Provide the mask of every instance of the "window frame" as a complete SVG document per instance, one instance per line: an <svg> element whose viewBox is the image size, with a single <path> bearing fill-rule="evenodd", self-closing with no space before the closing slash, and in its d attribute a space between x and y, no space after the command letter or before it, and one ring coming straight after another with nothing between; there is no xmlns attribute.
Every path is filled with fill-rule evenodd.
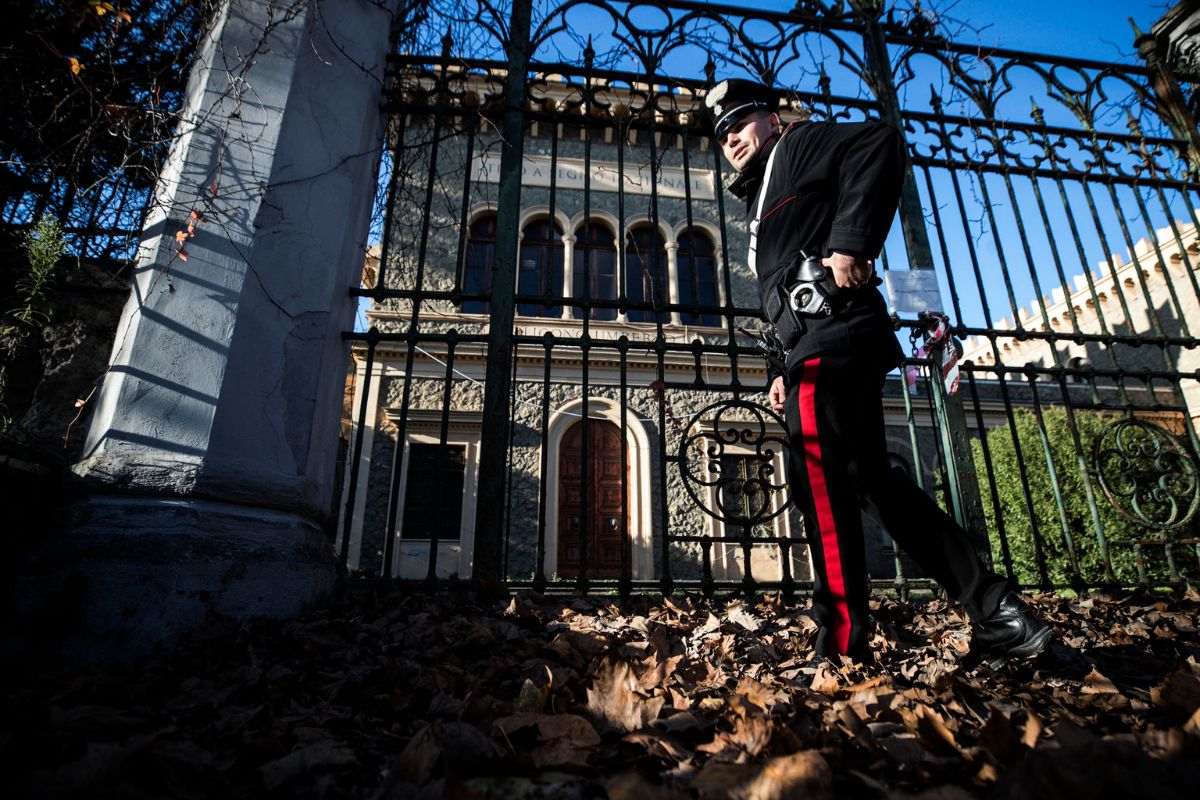
<svg viewBox="0 0 1200 800"><path fill-rule="evenodd" d="M679 318L682 324L709 327L721 327L720 315L713 313L696 314L681 309L688 306L704 307L710 304L701 300L699 288L701 284L699 264L706 259L711 265L711 284L712 298L711 307L721 307L721 294L719 284L716 243L710 233L704 228L694 225L681 229L676 237L676 279L678 303L681 308ZM685 240L694 241L699 237L709 245L707 251L696 253L695 245L687 246ZM691 296L685 296L685 287L690 290ZM686 273L688 277L687 282L683 279Z"/></svg>

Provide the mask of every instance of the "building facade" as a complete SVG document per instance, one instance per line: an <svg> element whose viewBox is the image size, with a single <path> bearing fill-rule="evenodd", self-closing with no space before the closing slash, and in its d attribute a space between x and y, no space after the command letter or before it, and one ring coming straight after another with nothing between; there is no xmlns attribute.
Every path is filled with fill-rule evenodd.
<svg viewBox="0 0 1200 800"><path fill-rule="evenodd" d="M577 577L583 564L589 579L619 579L624 557L632 581L655 581L667 560L679 580L741 581L749 567L757 580L778 581L786 576L779 540L790 540L787 574L800 582L812 575L801 520L789 503L786 482L787 443L781 419L765 410L766 364L737 326L759 327L757 285L746 263L747 223L740 204L725 192L717 152L696 116L697 101L677 93L671 100L684 133L654 133L623 122L639 95L613 88L599 129L534 121L527 130L521 186L512 439L509 450L506 573L513 581ZM425 578L434 554L436 576L469 577L476 509L473 487L483 415L486 342L496 249L500 136L494 124L456 130L430 147L431 119L411 114L403 120L403 178L392 200L390 238L418 246L374 250L364 277L371 288L383 281L400 296L374 300L367 316L376 331L398 335L416 328L443 336L437 342L385 341L377 345L368 375L365 348L359 348L354 408L364 429L360 474L343 531L351 567L364 573ZM893 448L901 461L932 477L938 464L932 420L904 403L896 380L888 409ZM872 526L869 552L872 574L889 579L897 568L889 538ZM549 78L541 91L548 107L570 104L571 87ZM466 89L478 103L486 84L478 79ZM788 107L785 121L804 112Z"/></svg>

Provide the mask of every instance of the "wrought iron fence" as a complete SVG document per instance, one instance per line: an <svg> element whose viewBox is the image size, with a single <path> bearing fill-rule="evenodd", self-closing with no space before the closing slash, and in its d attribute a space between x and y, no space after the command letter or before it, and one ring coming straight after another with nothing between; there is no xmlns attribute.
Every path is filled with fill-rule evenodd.
<svg viewBox="0 0 1200 800"><path fill-rule="evenodd" d="M10 9L6 45L0 53L0 103L6 122L0 137L0 237L13 241L48 215L63 228L69 254L87 260L123 265L134 258L158 174L177 129L189 68L203 28L220 3L209 0L165 0L153 3L133 3L117 9L105 3L71 4L32 1Z"/></svg>
<svg viewBox="0 0 1200 800"><path fill-rule="evenodd" d="M914 358L916 383L890 377L885 396L892 456L953 513L1018 583L1041 588L1176 582L1197 573L1196 503L1197 304L1196 132L1170 75L1143 41L1147 65L1114 64L967 46L946 41L923 14L891 12L872 2L801 2L787 14L693 2L517 1L502 8L480 1L459 18L426 17L449 31L435 53L416 47L393 58L380 244L353 293L370 301L370 331L349 332L357 372L338 547L351 569L361 574L434 582L455 578L581 589L805 589L811 575L802 521L788 503L784 423L763 405L766 371L760 351L738 328L760 325L754 280L745 263L747 220L722 191L728 176L699 112L703 90L719 76L746 75L789 89L783 117L836 121L883 118L904 130L912 158L898 220L881 259L902 341L921 329L914 298L950 313L966 351L959 394L948 395L930 357ZM907 588L919 575L870 527L870 572L879 584Z"/></svg>

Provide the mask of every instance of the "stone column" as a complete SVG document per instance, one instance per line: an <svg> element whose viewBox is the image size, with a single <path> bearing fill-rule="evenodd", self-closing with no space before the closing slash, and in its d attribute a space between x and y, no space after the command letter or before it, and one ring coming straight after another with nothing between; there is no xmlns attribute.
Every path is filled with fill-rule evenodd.
<svg viewBox="0 0 1200 800"><path fill-rule="evenodd" d="M668 274L667 278L668 300L669 304L679 304L678 255L679 246L677 242L673 241L664 244L667 257ZM681 316L678 311L671 311L669 324L676 326L682 325Z"/></svg>
<svg viewBox="0 0 1200 800"><path fill-rule="evenodd" d="M572 233L562 236L563 246L563 298L573 298L573 272L574 250L577 239ZM573 319L573 308L565 305L562 312L562 319Z"/></svg>
<svg viewBox="0 0 1200 800"><path fill-rule="evenodd" d="M338 569L329 536L336 450L348 352L339 334L353 326L356 300L347 293L361 272L383 134L381 86L396 0L296 0L282 4L227 0L214 21L193 68L179 130L146 222L132 292L119 325L108 375L93 400L93 418L83 457L73 470L81 496L67 509L65 533L35 559L20 595L27 611L60 603L65 590L77 604L79 638L63 647L92 658L119 658L171 640L214 615L287 617L332 594Z"/></svg>

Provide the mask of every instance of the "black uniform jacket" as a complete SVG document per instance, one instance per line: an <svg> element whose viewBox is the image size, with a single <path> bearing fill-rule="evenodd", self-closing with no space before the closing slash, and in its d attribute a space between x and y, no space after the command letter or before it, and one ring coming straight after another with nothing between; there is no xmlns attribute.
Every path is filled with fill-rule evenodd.
<svg viewBox="0 0 1200 800"><path fill-rule="evenodd" d="M896 212L906 160L903 139L895 128L882 122L854 123L795 123L761 149L755 160L729 188L734 194L746 200L748 213L753 218L767 158L774 147L779 147L764 200L757 242L756 264L764 310L771 307L766 298L788 284L804 253L825 256L836 251L868 258L877 258ZM826 318L803 317L800 338L791 344L787 364L789 373L802 361L821 354L839 353L878 357L883 371L896 367L903 355L896 338L883 296L874 285L852 290L840 289L834 297L835 314Z"/></svg>

